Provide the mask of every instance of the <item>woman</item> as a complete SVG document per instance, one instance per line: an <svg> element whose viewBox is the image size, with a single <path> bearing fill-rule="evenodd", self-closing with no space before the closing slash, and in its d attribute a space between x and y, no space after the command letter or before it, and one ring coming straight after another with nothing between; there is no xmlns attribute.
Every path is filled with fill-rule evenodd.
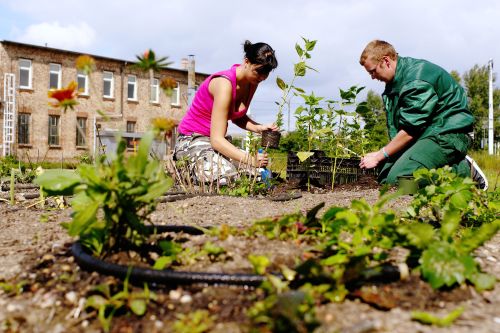
<svg viewBox="0 0 500 333"><path fill-rule="evenodd" d="M187 160L191 173L197 182L209 182L217 179L223 184L238 174L238 169L242 167L265 167L268 162L267 154L260 154L255 158L231 144L225 137L229 119L243 129L257 133L267 130L279 130L275 124L259 124L248 117L247 113L253 96L260 82L264 81L272 70L276 68L278 64L273 50L268 44L262 43L253 44L247 40L244 44L245 57L242 63L233 65L230 69L213 74L204 81L199 88L188 111L179 125L179 135L174 152L174 159L179 160Z"/></svg>

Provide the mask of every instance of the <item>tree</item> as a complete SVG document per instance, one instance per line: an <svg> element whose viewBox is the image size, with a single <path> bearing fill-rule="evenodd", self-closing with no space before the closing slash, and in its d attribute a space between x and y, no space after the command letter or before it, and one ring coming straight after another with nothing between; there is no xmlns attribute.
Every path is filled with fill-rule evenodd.
<svg viewBox="0 0 500 333"><path fill-rule="evenodd" d="M368 149L372 150L376 150L388 143L388 136L386 120L383 103L381 96L371 90L368 91L366 101L367 107L359 113L365 124L364 129L368 134L370 143Z"/></svg>
<svg viewBox="0 0 500 333"><path fill-rule="evenodd" d="M453 69L450 73L450 74L457 83L460 84L462 83L461 77L458 71L454 70Z"/></svg>
<svg viewBox="0 0 500 333"><path fill-rule="evenodd" d="M463 79L469 102L469 107L475 118L474 129L474 137L473 148L478 149L481 147L481 139L483 136L484 128L488 129L489 96L489 70L487 65L481 67L477 64L463 75ZM500 115L498 107L500 100L500 89L495 88L493 94L494 118L498 119ZM495 132L498 135L500 129L500 125L496 122ZM493 74L493 81L494 83L497 77Z"/></svg>

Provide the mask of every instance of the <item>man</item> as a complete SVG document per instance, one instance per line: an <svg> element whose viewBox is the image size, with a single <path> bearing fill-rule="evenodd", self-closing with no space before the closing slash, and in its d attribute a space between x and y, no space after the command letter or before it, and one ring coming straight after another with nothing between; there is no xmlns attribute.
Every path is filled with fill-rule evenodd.
<svg viewBox="0 0 500 333"><path fill-rule="evenodd" d="M471 141L468 133L472 131L474 118L468 107L466 94L463 88L454 80L450 74L440 67L427 61L399 56L392 45L384 41L374 40L367 45L361 54L360 63L373 78L386 83L382 97L387 117L387 124L391 141L379 151L369 153L361 159L360 167L368 169L379 167L379 183L396 184L399 176L412 175L415 170L422 168L438 168L448 164L460 176L472 176L480 188L487 190L488 184L487 179L477 165L466 153Z"/></svg>

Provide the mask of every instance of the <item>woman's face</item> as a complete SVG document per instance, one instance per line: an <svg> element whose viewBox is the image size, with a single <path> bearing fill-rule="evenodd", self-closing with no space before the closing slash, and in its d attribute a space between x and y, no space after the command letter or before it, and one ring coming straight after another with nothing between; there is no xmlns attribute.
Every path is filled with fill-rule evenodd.
<svg viewBox="0 0 500 333"><path fill-rule="evenodd" d="M248 75L249 81L250 81L255 84L258 84L263 81L266 80L269 75L269 73L262 73L260 70L262 66L263 65L247 63Z"/></svg>

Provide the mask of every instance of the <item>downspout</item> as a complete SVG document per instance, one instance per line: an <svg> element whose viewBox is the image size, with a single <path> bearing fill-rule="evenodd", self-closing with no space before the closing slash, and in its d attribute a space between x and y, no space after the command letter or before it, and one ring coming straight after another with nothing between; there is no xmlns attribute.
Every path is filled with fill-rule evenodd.
<svg viewBox="0 0 500 333"><path fill-rule="evenodd" d="M124 95L124 88L125 90L124 83L124 69L127 65L128 63L126 60L121 68L121 84L120 103L120 115L123 120L123 109L124 101L123 103Z"/></svg>

